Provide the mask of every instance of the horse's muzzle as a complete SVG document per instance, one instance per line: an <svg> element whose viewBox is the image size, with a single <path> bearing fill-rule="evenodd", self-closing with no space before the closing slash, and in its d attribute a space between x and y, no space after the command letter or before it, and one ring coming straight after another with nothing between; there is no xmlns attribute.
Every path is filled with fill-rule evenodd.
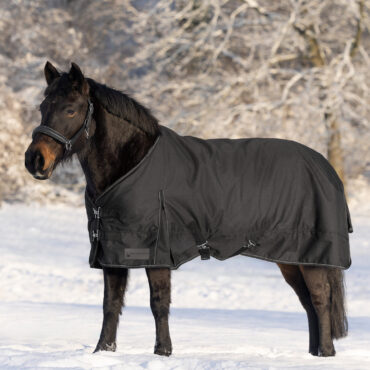
<svg viewBox="0 0 370 370"><path fill-rule="evenodd" d="M39 180L44 180L48 179L51 175L54 162L45 168L45 159L43 155L40 150L36 149L36 150L32 149L30 145L25 154L25 166L29 172L33 175L33 177Z"/></svg>

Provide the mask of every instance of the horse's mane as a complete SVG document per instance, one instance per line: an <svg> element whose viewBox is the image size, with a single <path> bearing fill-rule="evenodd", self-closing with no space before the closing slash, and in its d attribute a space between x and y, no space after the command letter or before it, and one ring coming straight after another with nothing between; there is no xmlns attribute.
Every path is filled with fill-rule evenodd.
<svg viewBox="0 0 370 370"><path fill-rule="evenodd" d="M128 122L151 136L157 136L159 133L159 129L158 120L151 114L150 110L143 106L134 99L124 93L97 82L92 79L88 78L87 79L92 94L99 102L107 112Z"/></svg>

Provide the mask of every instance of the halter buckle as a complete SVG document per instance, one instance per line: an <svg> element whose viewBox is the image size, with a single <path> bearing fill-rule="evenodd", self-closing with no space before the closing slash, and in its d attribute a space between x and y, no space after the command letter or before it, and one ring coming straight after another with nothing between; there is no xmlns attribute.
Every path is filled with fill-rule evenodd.
<svg viewBox="0 0 370 370"><path fill-rule="evenodd" d="M66 151L71 151L72 149L72 145L71 141L67 141L65 144Z"/></svg>

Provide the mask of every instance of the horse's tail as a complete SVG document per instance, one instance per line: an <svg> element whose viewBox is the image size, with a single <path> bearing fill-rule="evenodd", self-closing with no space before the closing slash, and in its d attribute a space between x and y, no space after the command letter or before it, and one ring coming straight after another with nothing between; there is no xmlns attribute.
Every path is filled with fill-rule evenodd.
<svg viewBox="0 0 370 370"><path fill-rule="evenodd" d="M328 278L331 290L331 305L330 310L331 324L331 328L332 338L338 339L344 337L348 334L348 323L346 315L345 300L345 295L344 274L342 270L337 268L329 269Z"/></svg>

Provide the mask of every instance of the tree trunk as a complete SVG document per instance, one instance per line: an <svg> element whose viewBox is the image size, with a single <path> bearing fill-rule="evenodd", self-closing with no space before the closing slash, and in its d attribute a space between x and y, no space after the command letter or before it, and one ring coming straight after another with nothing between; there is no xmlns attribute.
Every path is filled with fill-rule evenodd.
<svg viewBox="0 0 370 370"><path fill-rule="evenodd" d="M328 125L328 141L327 156L329 161L335 170L342 181L345 189L346 188L344 167L341 143L341 134L339 125L337 120L335 116L331 113L325 113L325 120Z"/></svg>
<svg viewBox="0 0 370 370"><path fill-rule="evenodd" d="M341 141L341 133L339 124L334 113L330 112L324 114L324 119L328 132L327 155L328 160L336 171L343 183L344 189L346 189L342 150ZM322 52L321 47L317 39L314 35L314 28L312 25L303 29L295 26L296 31L305 39L308 47L308 58L314 67L321 68L325 66L326 62Z"/></svg>

